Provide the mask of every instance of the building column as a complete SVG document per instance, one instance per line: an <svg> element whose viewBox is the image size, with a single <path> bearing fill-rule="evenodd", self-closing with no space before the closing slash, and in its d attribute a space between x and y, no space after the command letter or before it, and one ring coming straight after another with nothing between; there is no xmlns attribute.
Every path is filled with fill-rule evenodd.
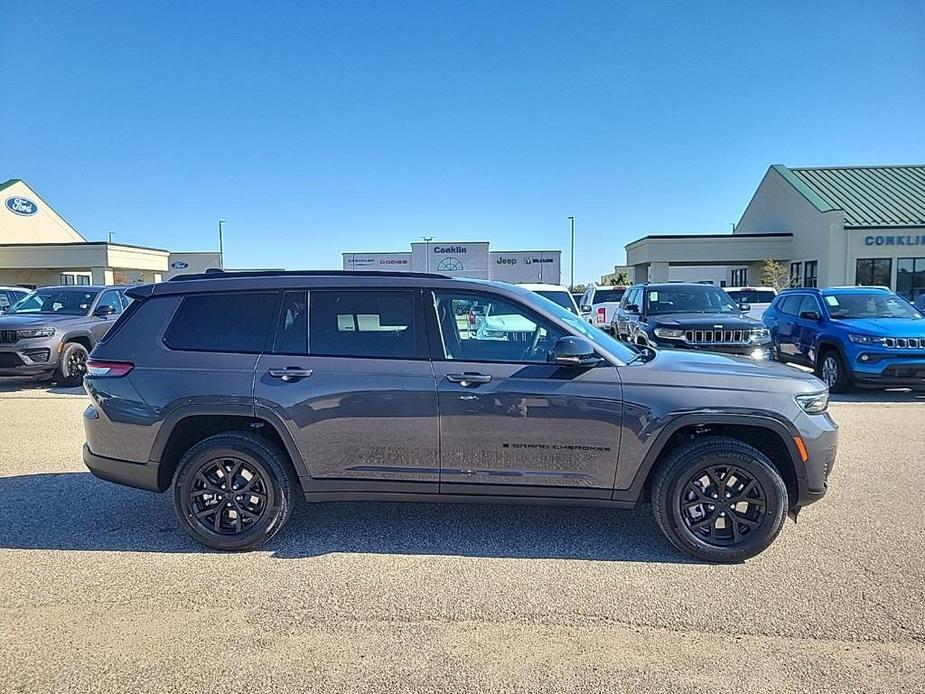
<svg viewBox="0 0 925 694"><path fill-rule="evenodd" d="M114 284L114 274L111 268L101 267L90 267L91 276L91 280L94 285L109 285Z"/></svg>
<svg viewBox="0 0 925 694"><path fill-rule="evenodd" d="M669 263L665 262L655 262L650 264L649 269L649 281L653 283L661 283L669 281Z"/></svg>
<svg viewBox="0 0 925 694"><path fill-rule="evenodd" d="M634 284L643 283L649 280L649 264L639 264L631 266L631 271L630 282Z"/></svg>

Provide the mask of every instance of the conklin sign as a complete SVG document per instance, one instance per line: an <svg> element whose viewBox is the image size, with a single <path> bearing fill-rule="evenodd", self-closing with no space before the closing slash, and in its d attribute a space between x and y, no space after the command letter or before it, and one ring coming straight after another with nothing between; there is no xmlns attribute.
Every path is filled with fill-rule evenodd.
<svg viewBox="0 0 925 694"><path fill-rule="evenodd" d="M865 246L914 246L925 245L925 235L867 235L864 240Z"/></svg>

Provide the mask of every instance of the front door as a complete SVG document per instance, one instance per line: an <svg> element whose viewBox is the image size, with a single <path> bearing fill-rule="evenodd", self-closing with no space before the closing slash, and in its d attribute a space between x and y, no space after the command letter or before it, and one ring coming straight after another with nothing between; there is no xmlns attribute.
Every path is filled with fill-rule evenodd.
<svg viewBox="0 0 925 694"><path fill-rule="evenodd" d="M257 410L268 408L283 420L297 446L310 476L302 482L307 491L351 491L375 483L377 491L411 491L436 493L439 475L439 441L436 388L432 368L427 356L427 342L420 291L333 290L285 291L275 337L268 353L261 356L256 368L255 395Z"/></svg>
<svg viewBox="0 0 925 694"><path fill-rule="evenodd" d="M547 361L557 339L568 333L523 305L488 294L461 292L435 292L433 321L438 325L434 362L439 398L441 449L441 492L458 494L543 495L610 498L615 478L622 421L621 387L616 367L606 365L593 368L560 367Z"/></svg>

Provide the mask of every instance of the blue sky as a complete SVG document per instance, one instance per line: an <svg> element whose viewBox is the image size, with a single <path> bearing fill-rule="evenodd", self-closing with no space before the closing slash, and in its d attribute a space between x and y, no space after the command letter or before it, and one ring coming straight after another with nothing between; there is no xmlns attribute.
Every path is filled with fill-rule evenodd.
<svg viewBox="0 0 925 694"><path fill-rule="evenodd" d="M228 266L340 267L341 251L404 250L422 235L444 240L491 240L495 249L568 248L568 215L577 217L576 280L589 281L624 260L624 243L648 233L723 232L738 218L768 165L925 163L925 3L891 2L382 2L6 3L0 25L0 116L3 138L0 179L23 178L91 240L115 231L117 241L180 250L205 250L216 247L216 219L225 218Z"/></svg>

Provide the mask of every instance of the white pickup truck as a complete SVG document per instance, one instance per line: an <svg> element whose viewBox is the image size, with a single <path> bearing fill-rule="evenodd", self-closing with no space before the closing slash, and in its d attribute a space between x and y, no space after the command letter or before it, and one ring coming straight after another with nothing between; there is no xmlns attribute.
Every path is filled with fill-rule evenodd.
<svg viewBox="0 0 925 694"><path fill-rule="evenodd" d="M611 326L615 313L626 290L626 287L618 286L594 286L587 289L580 302L581 317L593 325L608 332L612 332Z"/></svg>

